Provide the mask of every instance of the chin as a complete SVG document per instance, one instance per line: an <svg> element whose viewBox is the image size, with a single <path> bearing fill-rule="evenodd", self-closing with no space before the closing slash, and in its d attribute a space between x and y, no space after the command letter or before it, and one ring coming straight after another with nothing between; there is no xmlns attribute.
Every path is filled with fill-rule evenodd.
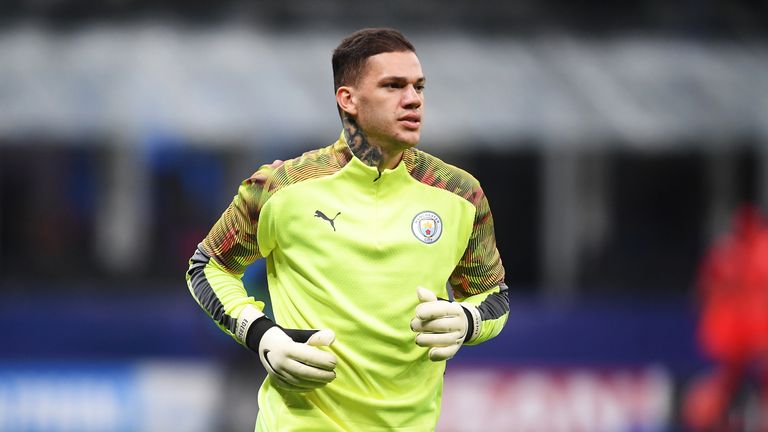
<svg viewBox="0 0 768 432"><path fill-rule="evenodd" d="M418 145L420 138L420 132L412 132L401 135L398 140L404 148L409 148L414 147Z"/></svg>

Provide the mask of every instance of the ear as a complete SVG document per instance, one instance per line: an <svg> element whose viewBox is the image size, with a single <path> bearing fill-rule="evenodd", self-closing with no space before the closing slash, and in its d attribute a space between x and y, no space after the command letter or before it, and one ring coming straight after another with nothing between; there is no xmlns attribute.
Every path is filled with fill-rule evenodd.
<svg viewBox="0 0 768 432"><path fill-rule="evenodd" d="M352 88L347 86L342 86L337 89L336 94L336 99L337 103L342 110L348 114L353 116L357 115L357 109L356 100L354 97Z"/></svg>

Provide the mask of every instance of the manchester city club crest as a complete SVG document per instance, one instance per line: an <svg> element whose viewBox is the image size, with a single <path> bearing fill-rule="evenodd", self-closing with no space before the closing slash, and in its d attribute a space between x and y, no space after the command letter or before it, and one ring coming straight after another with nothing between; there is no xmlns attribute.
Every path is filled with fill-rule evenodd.
<svg viewBox="0 0 768 432"><path fill-rule="evenodd" d="M439 239L442 232L442 222L440 218L436 213L429 211L424 211L417 214L413 220L412 225L412 231L415 237L424 243L429 244L436 242Z"/></svg>

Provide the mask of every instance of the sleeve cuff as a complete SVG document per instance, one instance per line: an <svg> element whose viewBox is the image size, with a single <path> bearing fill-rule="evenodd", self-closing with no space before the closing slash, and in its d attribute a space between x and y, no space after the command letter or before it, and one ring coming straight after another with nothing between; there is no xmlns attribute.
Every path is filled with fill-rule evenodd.
<svg viewBox="0 0 768 432"><path fill-rule="evenodd" d="M237 320L237 327L235 335L238 341L244 344L252 350L257 351L261 339L265 332L277 324L268 319L259 309L251 305L247 305L241 312Z"/></svg>
<svg viewBox="0 0 768 432"><path fill-rule="evenodd" d="M467 331L464 339L463 343L468 343L475 339L480 332L481 326L482 325L481 316L479 310L473 305L460 302L459 304L461 305L466 316L468 323Z"/></svg>

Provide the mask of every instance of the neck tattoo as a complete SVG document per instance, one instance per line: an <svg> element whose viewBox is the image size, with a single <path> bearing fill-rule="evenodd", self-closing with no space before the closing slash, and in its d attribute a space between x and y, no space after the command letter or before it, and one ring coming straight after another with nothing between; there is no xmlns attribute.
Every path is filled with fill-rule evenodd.
<svg viewBox="0 0 768 432"><path fill-rule="evenodd" d="M364 133L355 120L346 114L342 116L345 137L349 147L353 154L367 165L373 167L379 167L383 160L383 155L381 149L368 141Z"/></svg>

